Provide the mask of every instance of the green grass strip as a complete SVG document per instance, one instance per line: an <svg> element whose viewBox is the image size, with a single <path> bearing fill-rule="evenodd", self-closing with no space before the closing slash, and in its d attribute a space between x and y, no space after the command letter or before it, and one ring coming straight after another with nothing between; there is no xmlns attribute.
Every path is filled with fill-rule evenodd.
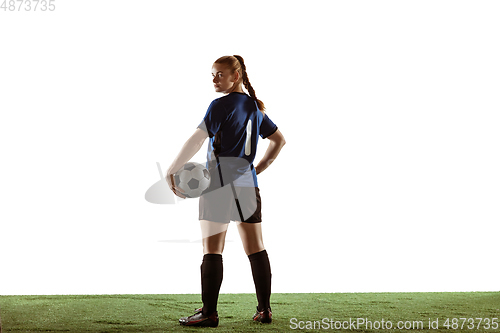
<svg viewBox="0 0 500 333"><path fill-rule="evenodd" d="M462 320L458 320L458 329L452 329L452 318L495 318L500 318L500 292L449 292L445 293L355 293L273 294L271 300L273 315L273 323L268 325L252 322L252 316L255 312L256 300L255 294L220 294L218 307L220 322L218 328L193 328L183 327L178 324L178 318L193 314L195 309L201 306L200 294L162 295L65 295L43 296L0 296L0 314L3 332L205 332L291 332L296 331L317 332L396 332L407 331L430 332L500 332L499 328L484 329L485 319L478 328L470 329L470 320L461 329ZM382 320L392 322L392 329L362 326L346 328L347 323L355 321L361 317L375 325ZM423 322L424 328L397 330L395 326L398 321L405 322ZM429 329L429 321L438 321L438 329ZM335 322L344 324L344 329L334 327ZM449 328L443 326L450 317ZM475 319L474 327L479 321ZM316 330L313 325L316 320Z"/></svg>

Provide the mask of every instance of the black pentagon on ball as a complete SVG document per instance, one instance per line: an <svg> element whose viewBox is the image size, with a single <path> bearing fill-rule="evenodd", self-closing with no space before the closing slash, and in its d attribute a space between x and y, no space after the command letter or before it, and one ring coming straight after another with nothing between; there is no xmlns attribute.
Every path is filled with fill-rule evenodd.
<svg viewBox="0 0 500 333"><path fill-rule="evenodd" d="M190 189L197 189L199 185L199 180L192 178L194 179L192 179L187 183Z"/></svg>
<svg viewBox="0 0 500 333"><path fill-rule="evenodd" d="M185 169L183 170L187 170L189 171L195 168L196 166L197 165L191 162L189 162L185 164L183 168Z"/></svg>
<svg viewBox="0 0 500 333"><path fill-rule="evenodd" d="M205 178L210 179L210 174L208 170L204 168L203 170L203 174Z"/></svg>
<svg viewBox="0 0 500 333"><path fill-rule="evenodd" d="M179 173L176 173L174 176L174 180L176 186L177 184L177 187L180 183L180 178Z"/></svg>

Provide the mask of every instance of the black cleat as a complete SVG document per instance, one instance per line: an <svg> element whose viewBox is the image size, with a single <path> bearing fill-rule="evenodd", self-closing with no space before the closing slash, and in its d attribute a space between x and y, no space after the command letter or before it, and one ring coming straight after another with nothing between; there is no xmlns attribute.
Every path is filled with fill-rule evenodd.
<svg viewBox="0 0 500 333"><path fill-rule="evenodd" d="M199 308L194 315L187 317L183 317L178 320L181 325L187 326L210 327L217 327L219 322L218 314L217 311L208 316L203 315L202 308Z"/></svg>
<svg viewBox="0 0 500 333"><path fill-rule="evenodd" d="M267 308L266 310L260 311L259 311L257 307L257 312L254 314L253 319L255 321L263 323L271 323L272 321L272 315L271 308Z"/></svg>

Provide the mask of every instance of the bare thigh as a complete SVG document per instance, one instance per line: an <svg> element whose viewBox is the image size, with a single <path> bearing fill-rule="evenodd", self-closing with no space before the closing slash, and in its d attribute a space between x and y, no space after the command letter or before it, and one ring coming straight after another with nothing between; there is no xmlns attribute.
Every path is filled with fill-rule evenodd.
<svg viewBox="0 0 500 333"><path fill-rule="evenodd" d="M236 222L238 229L243 245L246 254L248 255L262 251L265 249L263 242L262 233L261 223L252 223Z"/></svg>
<svg viewBox="0 0 500 333"><path fill-rule="evenodd" d="M213 222L205 220L200 220L200 223L202 234L203 254L222 254L224 247L226 234L229 223L223 223Z"/></svg>

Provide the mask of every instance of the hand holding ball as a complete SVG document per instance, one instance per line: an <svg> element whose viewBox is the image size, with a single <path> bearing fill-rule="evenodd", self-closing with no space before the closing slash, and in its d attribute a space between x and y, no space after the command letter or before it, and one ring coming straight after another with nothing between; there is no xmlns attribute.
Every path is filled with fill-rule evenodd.
<svg viewBox="0 0 500 333"><path fill-rule="evenodd" d="M181 193L176 193L177 195L181 194L189 198L195 198L201 196L203 192L209 187L210 183L210 174L208 170L201 164L193 162L188 162L172 176L173 181L176 188L181 190Z"/></svg>

